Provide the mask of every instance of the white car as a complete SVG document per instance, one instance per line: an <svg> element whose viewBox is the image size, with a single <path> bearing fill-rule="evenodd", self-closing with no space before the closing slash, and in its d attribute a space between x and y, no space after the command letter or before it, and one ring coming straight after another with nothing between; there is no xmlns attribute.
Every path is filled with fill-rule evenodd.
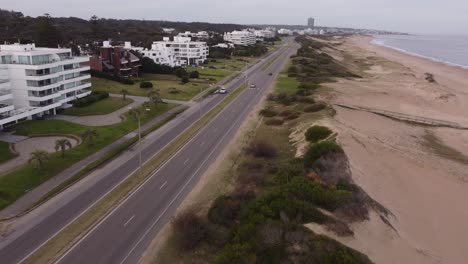
<svg viewBox="0 0 468 264"><path fill-rule="evenodd" d="M223 87L219 89L218 92L218 93L222 94L226 94L227 92L227 90Z"/></svg>
<svg viewBox="0 0 468 264"><path fill-rule="evenodd" d="M251 88L256 88L256 85L255 84L251 84L250 87Z"/></svg>

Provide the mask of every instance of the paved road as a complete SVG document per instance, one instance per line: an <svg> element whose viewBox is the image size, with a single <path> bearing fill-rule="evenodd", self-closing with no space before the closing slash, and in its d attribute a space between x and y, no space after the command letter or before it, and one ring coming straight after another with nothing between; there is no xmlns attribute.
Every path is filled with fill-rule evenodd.
<svg viewBox="0 0 468 264"><path fill-rule="evenodd" d="M148 182L116 210L109 217L67 254L62 258L61 263L118 263L124 259L132 263L140 256L153 236L167 221L201 174L221 150L232 136L242 120L256 103L267 85L273 82L274 77L268 76L267 72L278 72L282 69L287 57L286 53L271 65L269 71L261 72L262 65L267 59L245 72L257 85L259 89L247 89L200 133L150 178ZM98 182L36 225L0 249L0 259L2 263L17 263L78 216L97 200L123 180L135 170L138 163L137 155L109 172L109 177L104 177ZM201 114L206 113L221 101L223 97L219 95L211 98L201 105L199 111L192 112L169 131L147 146L142 151L143 160L147 160L197 120ZM243 82L243 78L237 78L225 86L231 91ZM279 53L274 53L267 58L272 58ZM122 237L124 232L126 237Z"/></svg>
<svg viewBox="0 0 468 264"><path fill-rule="evenodd" d="M276 77L267 75L269 72L278 73L282 70L290 51L285 53L265 72L260 72L250 78L251 82L255 83L258 89L247 89L231 104L227 107L180 151L168 162L158 170L152 176L146 183L115 210L82 240L63 256L59 263L137 263L152 239L174 213L178 206L196 183L198 179L232 138L242 122L274 81Z"/></svg>

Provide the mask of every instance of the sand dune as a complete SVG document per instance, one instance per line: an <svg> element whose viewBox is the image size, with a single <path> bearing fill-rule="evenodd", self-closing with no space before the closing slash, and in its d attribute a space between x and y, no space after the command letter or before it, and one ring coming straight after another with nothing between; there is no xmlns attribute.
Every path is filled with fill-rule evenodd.
<svg viewBox="0 0 468 264"><path fill-rule="evenodd" d="M468 258L468 160L468 130L430 127L406 123L370 113L336 107L337 112L333 126L338 130L339 140L349 157L354 179L368 194L391 211L395 215L389 219L395 230L383 223L377 215L373 214L368 222L357 224L353 227L356 234L354 238L337 238L342 242L363 252L377 263L466 263ZM348 58L342 62L360 70L364 78L360 80L344 80L328 85L334 92L327 98L333 103L343 103L456 122L468 126L468 70L454 67L401 53L387 48L369 44L370 37L354 37L348 39L334 50L326 50L336 57ZM434 74L437 83L430 83L424 79L426 71Z"/></svg>

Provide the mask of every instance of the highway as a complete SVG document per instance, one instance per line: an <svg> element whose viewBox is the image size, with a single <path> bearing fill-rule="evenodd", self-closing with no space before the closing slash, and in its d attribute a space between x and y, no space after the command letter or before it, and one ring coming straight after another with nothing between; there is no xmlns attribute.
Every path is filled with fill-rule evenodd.
<svg viewBox="0 0 468 264"><path fill-rule="evenodd" d="M281 71L294 48L282 47L262 61L245 72L248 79L257 85L257 89L247 89L243 92L168 161L162 166L142 185L83 238L61 257L58 263L137 263L154 236L170 219L179 205L197 182L198 179L232 138L242 122L274 81L276 74ZM138 168L138 154L126 162L115 168L99 181L66 204L52 213L36 225L23 233L0 249L0 259L2 263L18 263L26 257L92 205L106 193L111 190ZM207 113L223 99L223 95L216 95L202 103L199 110L190 112L167 132L145 146L142 151L143 160L147 160L160 150L200 118L201 114ZM244 82L244 77L238 77L225 86L230 92ZM265 72L261 70L262 66L279 54L281 54L269 67ZM273 72L273 76L269 76L269 72Z"/></svg>

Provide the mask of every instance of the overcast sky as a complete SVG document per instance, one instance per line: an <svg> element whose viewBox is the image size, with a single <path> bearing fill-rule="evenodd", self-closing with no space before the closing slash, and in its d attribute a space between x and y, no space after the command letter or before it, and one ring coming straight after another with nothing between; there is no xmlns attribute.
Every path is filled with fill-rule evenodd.
<svg viewBox="0 0 468 264"><path fill-rule="evenodd" d="M392 30L413 33L439 33L453 34L457 33L468 34L468 0L282 0L232 0L228 1L214 0L111 0L1 0L0 8L24 12L25 15L36 16L49 12L53 17L62 16L74 16L88 19L93 14L105 18L125 18L154 20L220 22L225 23L254 24L305 24L308 16L316 17L316 26L330 26L381 29Z"/></svg>

